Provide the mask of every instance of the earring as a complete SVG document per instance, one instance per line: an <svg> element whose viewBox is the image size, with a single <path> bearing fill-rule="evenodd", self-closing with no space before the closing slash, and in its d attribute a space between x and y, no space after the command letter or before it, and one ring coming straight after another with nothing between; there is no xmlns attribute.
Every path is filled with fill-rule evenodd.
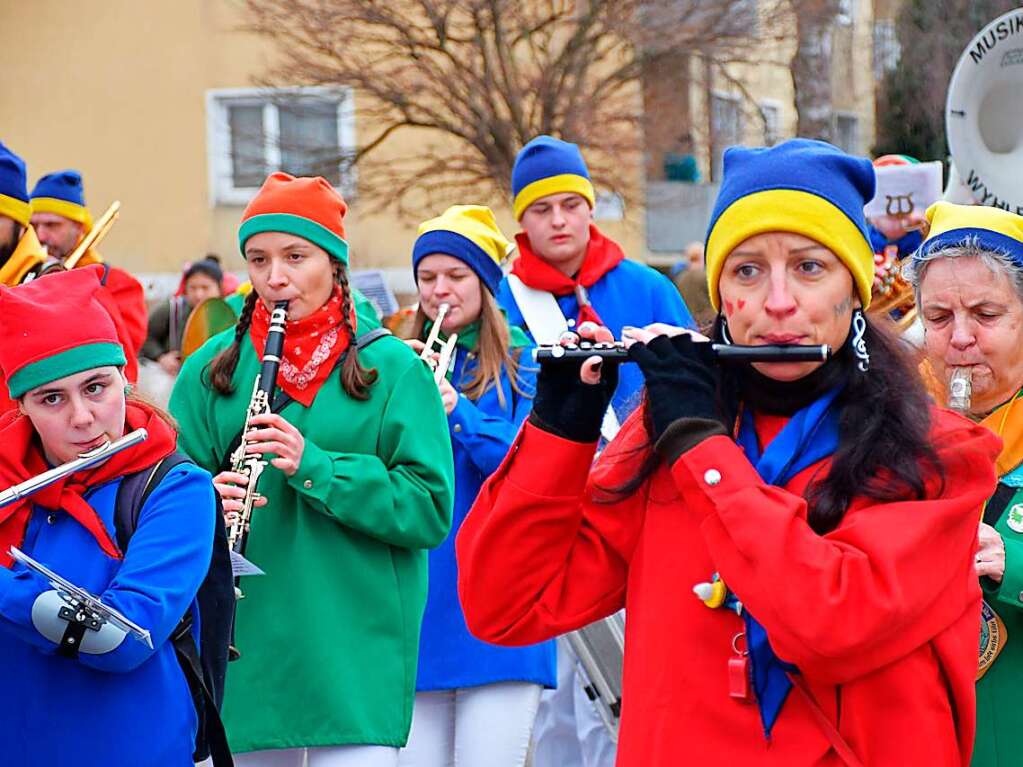
<svg viewBox="0 0 1023 767"><path fill-rule="evenodd" d="M722 340L725 345L732 345L733 343L728 330L727 319L722 313L720 328Z"/></svg>
<svg viewBox="0 0 1023 767"><path fill-rule="evenodd" d="M852 348L857 360L857 367L862 372L868 372L870 363L870 356L866 348L865 335L867 325L865 317L861 309L857 308L853 310L852 319L852 326L853 334L851 340Z"/></svg>

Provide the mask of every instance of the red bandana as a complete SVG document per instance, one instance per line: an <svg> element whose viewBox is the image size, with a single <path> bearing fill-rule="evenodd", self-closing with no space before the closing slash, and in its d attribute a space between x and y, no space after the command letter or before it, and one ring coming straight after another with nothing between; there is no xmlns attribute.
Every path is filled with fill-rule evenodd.
<svg viewBox="0 0 1023 767"><path fill-rule="evenodd" d="M89 490L121 476L147 469L175 450L176 433L152 408L142 403L128 402L126 413L126 433L139 428L147 429L149 436L146 441L114 455L105 462L86 471L73 474L38 491L32 495L0 510L0 565L9 568L13 562L8 552L12 545L21 546L34 504L48 509L65 511L88 530L108 556L118 559L122 556L99 515L82 496ZM0 422L0 485L6 488L31 478L49 469L29 417L11 411Z"/></svg>
<svg viewBox="0 0 1023 767"><path fill-rule="evenodd" d="M618 244L604 236L595 225L591 224L589 244L581 268L573 280L535 254L531 249L528 237L524 232L516 235L519 254L512 267L512 271L527 287L550 292L557 296L576 295L580 309L577 322L591 321L600 325L604 324L589 301L586 289L591 287L624 259L624 253Z"/></svg>
<svg viewBox="0 0 1023 767"><path fill-rule="evenodd" d="M324 305L307 317L286 323L284 350L276 384L293 399L308 407L312 402L318 390L334 368L341 355L348 347L350 340L342 321L342 295L340 286L335 286L333 294ZM250 327L250 338L259 358L264 348L269 326L270 314L262 300L257 300ZM352 328L357 327L354 308L351 318Z"/></svg>

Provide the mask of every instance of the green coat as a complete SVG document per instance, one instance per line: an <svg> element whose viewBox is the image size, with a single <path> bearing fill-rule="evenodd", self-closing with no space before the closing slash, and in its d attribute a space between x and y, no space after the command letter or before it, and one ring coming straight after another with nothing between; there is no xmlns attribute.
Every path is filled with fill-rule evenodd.
<svg viewBox="0 0 1023 767"><path fill-rule="evenodd" d="M267 574L242 578L243 599L237 605L236 643L243 657L229 666L223 715L233 752L278 748L351 744L404 745L409 732L416 676L419 633L427 592L427 550L440 544L450 529L453 498L453 465L447 422L437 389L427 368L403 342L386 336L359 352L363 364L380 372L366 402L355 401L342 391L336 370L324 383L309 409L293 401L280 414L301 431L306 442L299 470L289 478L269 464L260 478L259 491L270 503L254 510L246 555ZM234 378L236 393L226 397L212 392L203 371L210 359L232 342L233 329L213 338L186 361L172 394L169 408L181 426L180 447L201 466L214 473L242 424L259 367L252 342L244 342Z"/></svg>
<svg viewBox="0 0 1023 767"><path fill-rule="evenodd" d="M1010 528L1010 516L1016 506L1023 503L1023 466L1001 478L1000 482L1018 489L993 527L1003 538L1005 549L1005 570L1000 585L987 578L981 578L985 601L999 616L1005 625L1007 641L1001 653L977 685L977 734L972 764L976 767L1007 767L1023 764L1023 747L1019 738L1023 730L1023 709L1019 690L1023 682L1023 533ZM1012 524L1023 530L1023 505L1015 513Z"/></svg>

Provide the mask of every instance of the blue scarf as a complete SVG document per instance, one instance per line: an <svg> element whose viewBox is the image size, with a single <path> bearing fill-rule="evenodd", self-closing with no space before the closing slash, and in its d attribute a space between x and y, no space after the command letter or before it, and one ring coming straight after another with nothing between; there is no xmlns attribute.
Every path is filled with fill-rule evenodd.
<svg viewBox="0 0 1023 767"><path fill-rule="evenodd" d="M784 486L799 472L833 454L838 446L838 415L832 405L842 388L837 386L794 415L762 453L759 445L752 414L748 409L744 411L738 437L738 443L763 480L771 485ZM796 672L795 666L781 661L772 649L765 628L744 608L745 636L752 668L753 685L765 734L768 738L791 688L788 672Z"/></svg>

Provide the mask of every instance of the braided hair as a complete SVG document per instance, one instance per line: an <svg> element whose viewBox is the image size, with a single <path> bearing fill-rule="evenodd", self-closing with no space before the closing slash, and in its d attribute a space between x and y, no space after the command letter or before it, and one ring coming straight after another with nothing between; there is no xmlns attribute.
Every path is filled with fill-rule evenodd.
<svg viewBox="0 0 1023 767"><path fill-rule="evenodd" d="M350 345L343 355L339 377L341 387L351 398L362 401L368 399L370 386L378 379L377 370L364 368L359 359L355 331L351 319L353 307L347 272L339 263L334 272L335 283L340 286L342 295L342 325L350 340ZM240 356L240 346L249 329L258 296L253 289L247 296L235 330L235 336L231 344L210 361L208 371L210 383L214 390L223 395L228 395L234 392L233 376Z"/></svg>

